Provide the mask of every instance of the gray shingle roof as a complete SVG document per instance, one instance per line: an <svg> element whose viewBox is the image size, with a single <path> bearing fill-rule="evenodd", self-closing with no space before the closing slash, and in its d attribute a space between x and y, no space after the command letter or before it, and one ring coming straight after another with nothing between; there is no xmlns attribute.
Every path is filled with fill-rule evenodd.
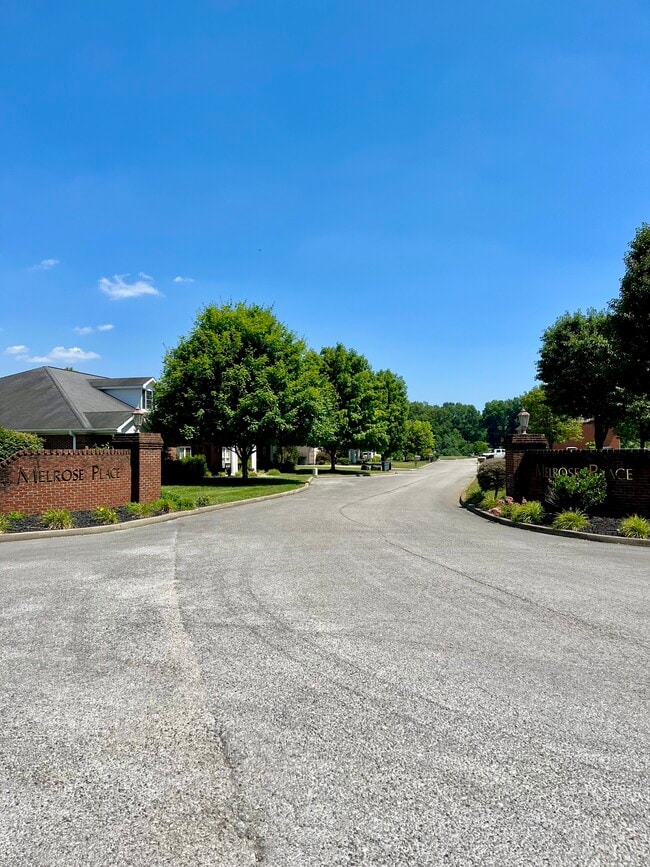
<svg viewBox="0 0 650 867"><path fill-rule="evenodd" d="M145 384L152 381L152 377L137 377L115 378L103 378L98 377L93 378L92 385L96 388L113 388L136 387L144 387Z"/></svg>
<svg viewBox="0 0 650 867"><path fill-rule="evenodd" d="M109 384L117 381L88 374L51 367L41 367L0 378L0 426L11 429L26 431L98 430L103 431L116 430L132 416L133 407L102 391L96 386L100 383ZM134 378L134 385L142 384L151 378ZM130 384L131 378L124 381Z"/></svg>

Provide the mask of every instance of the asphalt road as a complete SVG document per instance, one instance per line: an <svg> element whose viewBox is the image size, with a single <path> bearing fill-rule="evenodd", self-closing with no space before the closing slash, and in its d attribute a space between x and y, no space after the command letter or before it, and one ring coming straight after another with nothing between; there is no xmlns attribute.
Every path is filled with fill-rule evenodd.
<svg viewBox="0 0 650 867"><path fill-rule="evenodd" d="M151 865L312 867L342 865L645 865L650 862L648 760L649 550L533 534L483 521L457 507L457 494L474 467L471 462L440 462L416 473L367 478L323 478L297 496L105 535L16 542L0 545L2 610L0 641L2 784L0 788L0 865L54 866Z"/></svg>

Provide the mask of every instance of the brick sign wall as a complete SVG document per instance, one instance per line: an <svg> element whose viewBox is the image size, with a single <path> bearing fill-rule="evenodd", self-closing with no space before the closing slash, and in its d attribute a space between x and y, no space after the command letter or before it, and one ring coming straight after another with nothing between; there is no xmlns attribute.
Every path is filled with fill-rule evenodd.
<svg viewBox="0 0 650 867"><path fill-rule="evenodd" d="M15 511L34 514L53 507L65 508L71 511L97 508L101 506L116 507L131 501L131 451L125 449L113 450L89 449L85 450L52 450L19 452L0 464L0 514Z"/></svg>
<svg viewBox="0 0 650 867"><path fill-rule="evenodd" d="M561 475L573 475L582 468L586 467L594 471L603 470L606 474L608 494L605 510L614 515L627 515L635 513L650 514L650 451L638 450L595 451L591 450L571 451L528 450L518 455L518 462L512 473L509 486L517 500L523 495L530 500L543 500L549 480Z"/></svg>

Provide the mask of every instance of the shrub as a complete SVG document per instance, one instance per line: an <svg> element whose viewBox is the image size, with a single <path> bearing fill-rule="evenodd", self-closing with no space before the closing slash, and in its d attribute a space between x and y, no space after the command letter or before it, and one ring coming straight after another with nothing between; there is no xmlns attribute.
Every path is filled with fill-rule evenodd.
<svg viewBox="0 0 650 867"><path fill-rule="evenodd" d="M188 480L200 482L205 476L209 475L209 470L206 459L204 455L194 455L182 458L180 462L183 470L183 474Z"/></svg>
<svg viewBox="0 0 650 867"><path fill-rule="evenodd" d="M490 510L497 507L501 507L503 503L501 499L494 495L489 494L487 495L483 495L479 505L481 509L486 510Z"/></svg>
<svg viewBox="0 0 650 867"><path fill-rule="evenodd" d="M650 537L650 522L644 518L635 514L622 520L619 525L619 531L622 536L630 538L646 539Z"/></svg>
<svg viewBox="0 0 650 867"><path fill-rule="evenodd" d="M194 455L175 460L165 460L163 463L163 484L196 484L201 482L205 476L209 475L209 470L206 459L204 455Z"/></svg>
<svg viewBox="0 0 650 867"><path fill-rule="evenodd" d="M325 465L331 463L331 459L328 453L323 451L319 451L316 457L316 465Z"/></svg>
<svg viewBox="0 0 650 867"><path fill-rule="evenodd" d="M211 498L207 495L201 495L196 498L195 503L195 507L199 508L207 506L211 504Z"/></svg>
<svg viewBox="0 0 650 867"><path fill-rule="evenodd" d="M0 515L0 534L5 533L10 527L10 520L5 516Z"/></svg>
<svg viewBox="0 0 650 867"><path fill-rule="evenodd" d="M279 469L277 468L272 468L267 471L267 475L270 476L278 476L281 474Z"/></svg>
<svg viewBox="0 0 650 867"><path fill-rule="evenodd" d="M485 497L484 492L479 489L475 489L465 493L464 499L465 503L467 503L479 506Z"/></svg>
<svg viewBox="0 0 650 867"><path fill-rule="evenodd" d="M44 512L41 516L41 520L48 529L66 529L71 528L75 525L71 514L67 509L59 508L52 508Z"/></svg>
<svg viewBox="0 0 650 867"><path fill-rule="evenodd" d="M482 463L479 467L477 473L478 483L482 491L494 491L495 495L505 484L505 460L495 458Z"/></svg>
<svg viewBox="0 0 650 867"><path fill-rule="evenodd" d="M21 520L27 517L27 513L22 512L18 511L12 511L7 514L6 517L10 522L17 521Z"/></svg>
<svg viewBox="0 0 650 867"><path fill-rule="evenodd" d="M43 442L37 435L5 429L0 427L0 462L5 460L17 452L23 450L40 450L43 446Z"/></svg>
<svg viewBox="0 0 650 867"><path fill-rule="evenodd" d="M106 507L97 507L93 513L93 517L96 522L100 524L106 525L118 523L119 519L117 511L114 509Z"/></svg>
<svg viewBox="0 0 650 867"><path fill-rule="evenodd" d="M544 511L541 503L537 501L532 501L520 504L513 503L510 508L510 512L509 516L512 521L516 523L535 524L541 523L544 515Z"/></svg>
<svg viewBox="0 0 650 867"><path fill-rule="evenodd" d="M557 511L578 510L588 513L605 500L607 495L606 475L604 471L591 472L588 468L583 468L573 476L557 476L550 483L547 490L545 500L552 509Z"/></svg>
<svg viewBox="0 0 650 867"><path fill-rule="evenodd" d="M552 526L556 529L579 531L585 530L589 523L589 519L581 510L568 510L562 512L555 517Z"/></svg>
<svg viewBox="0 0 650 867"><path fill-rule="evenodd" d="M342 457L337 460L338 464L342 466L349 466L350 462L349 458L345 457Z"/></svg>
<svg viewBox="0 0 650 867"><path fill-rule="evenodd" d="M138 518L144 516L146 513L147 509L146 505L141 503L135 502L131 502L124 507L129 515Z"/></svg>
<svg viewBox="0 0 650 867"><path fill-rule="evenodd" d="M176 501L169 497L155 500L149 504L146 504L146 510L148 514L164 513L164 514L173 512L177 510Z"/></svg>
<svg viewBox="0 0 650 867"><path fill-rule="evenodd" d="M175 510L184 511L191 510L195 508L195 502L194 498L186 496L177 496L173 498L173 502L175 506Z"/></svg>

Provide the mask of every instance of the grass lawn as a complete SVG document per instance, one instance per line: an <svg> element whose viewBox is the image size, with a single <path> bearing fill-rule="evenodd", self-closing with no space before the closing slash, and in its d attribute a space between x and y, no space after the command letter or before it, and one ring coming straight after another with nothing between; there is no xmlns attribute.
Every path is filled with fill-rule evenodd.
<svg viewBox="0 0 650 867"><path fill-rule="evenodd" d="M206 479L206 484L196 485L163 485L161 494L161 498L179 498L195 500L199 497L207 499L209 505L218 504L253 498L297 489L305 484L305 479L293 474L285 474L266 478L255 477L245 481L239 478L226 478Z"/></svg>
<svg viewBox="0 0 650 867"><path fill-rule="evenodd" d="M428 464L430 462L421 460L417 462L413 461L402 461L392 460L391 463L393 469L408 469L410 470L419 468Z"/></svg>

